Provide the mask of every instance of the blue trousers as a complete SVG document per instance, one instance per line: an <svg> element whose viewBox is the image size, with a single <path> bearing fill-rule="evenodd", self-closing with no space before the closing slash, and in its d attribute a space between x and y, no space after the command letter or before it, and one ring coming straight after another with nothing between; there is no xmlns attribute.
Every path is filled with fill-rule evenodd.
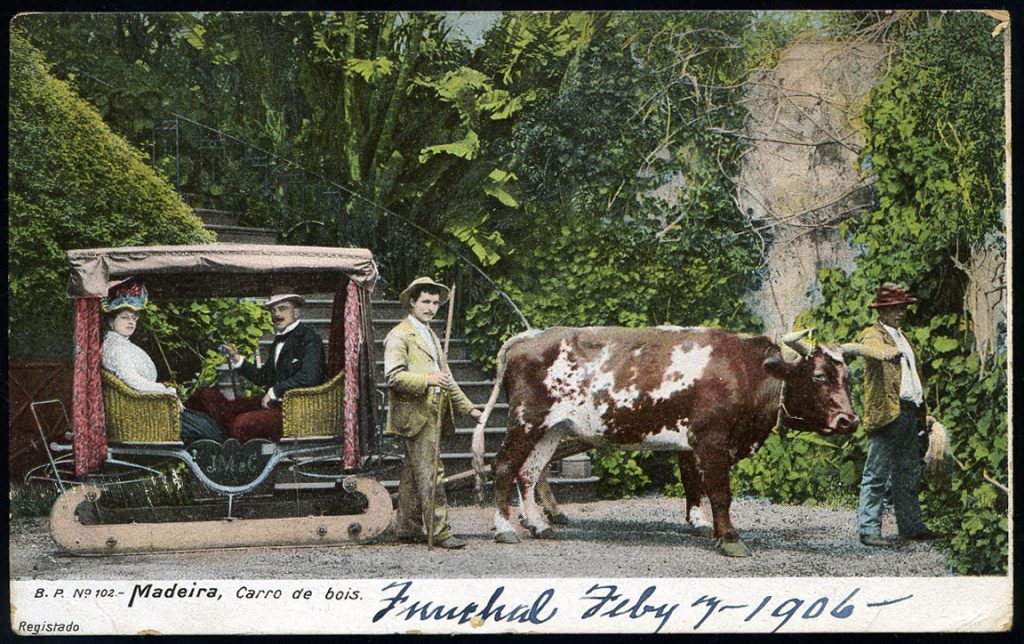
<svg viewBox="0 0 1024 644"><path fill-rule="evenodd" d="M868 451L861 482L860 499L857 515L859 534L864 535L880 535L882 508L887 482L891 478L893 502L899 533L908 537L922 532L927 528L922 521L918 497L921 481L920 455L917 429L921 407L911 402L900 400L900 414L893 422L870 433Z"/></svg>

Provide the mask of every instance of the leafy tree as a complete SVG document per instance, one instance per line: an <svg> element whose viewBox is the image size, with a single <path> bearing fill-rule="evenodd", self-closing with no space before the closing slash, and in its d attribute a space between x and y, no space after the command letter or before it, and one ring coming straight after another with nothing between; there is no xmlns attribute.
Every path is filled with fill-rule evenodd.
<svg viewBox="0 0 1024 644"><path fill-rule="evenodd" d="M591 325L711 324L738 330L755 330L760 327L741 298L757 281L757 240L732 201L734 188L731 177L742 149L735 139L708 133L707 121L737 127L743 117L737 80L746 68L746 59L732 34L750 25L749 14L611 14L592 19L557 82L542 84L538 100L525 110L511 133L508 167L515 174L523 215L494 222L507 246L504 261L494 267L508 278L501 280L534 326ZM495 298L466 314L477 361L488 363L502 340L517 329L512 319L501 315L504 305ZM668 184L668 197L654 194Z"/></svg>
<svg viewBox="0 0 1024 644"><path fill-rule="evenodd" d="M66 249L79 248L212 241L212 237L168 184L155 174L139 152L109 130L95 110L49 72L46 61L18 29L11 34L11 67L9 129L9 308L11 359L67 359L70 355L70 302L65 293L67 280Z"/></svg>

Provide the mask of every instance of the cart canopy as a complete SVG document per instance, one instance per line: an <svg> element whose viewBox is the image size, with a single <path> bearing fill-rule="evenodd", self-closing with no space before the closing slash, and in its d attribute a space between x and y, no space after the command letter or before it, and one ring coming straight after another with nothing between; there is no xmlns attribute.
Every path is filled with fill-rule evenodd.
<svg viewBox="0 0 1024 644"><path fill-rule="evenodd" d="M216 243L197 245L128 247L68 250L70 270L68 293L71 297L88 296L106 297L110 287L133 277L142 278L151 297L157 299L185 299L223 296L244 297L268 296L275 288L301 293L332 292L337 288L339 276L344 275L366 290L372 289L378 274L371 252L365 249L326 247Z"/></svg>

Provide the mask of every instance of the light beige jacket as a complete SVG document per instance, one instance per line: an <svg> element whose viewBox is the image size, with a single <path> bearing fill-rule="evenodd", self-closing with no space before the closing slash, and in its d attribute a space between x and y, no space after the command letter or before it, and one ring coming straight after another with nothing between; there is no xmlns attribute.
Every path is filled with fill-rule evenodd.
<svg viewBox="0 0 1024 644"><path fill-rule="evenodd" d="M469 414L475 407L451 376L443 396L438 396L436 391L429 392L425 376L439 369L423 339L407 318L389 332L384 341L384 362L385 378L389 388L389 407L385 433L411 438L437 421L437 412L439 401L443 406L444 412L442 431L443 435L453 435L455 429L452 411L462 414ZM432 331L439 353L442 343ZM443 369L451 375L449 367L445 364Z"/></svg>

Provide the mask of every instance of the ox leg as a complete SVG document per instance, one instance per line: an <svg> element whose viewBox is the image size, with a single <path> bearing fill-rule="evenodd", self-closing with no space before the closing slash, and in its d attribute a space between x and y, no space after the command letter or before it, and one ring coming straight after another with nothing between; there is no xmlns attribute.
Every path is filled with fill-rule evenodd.
<svg viewBox="0 0 1024 644"><path fill-rule="evenodd" d="M543 506L545 514L552 525L568 525L571 521L559 508L549 482L548 470L546 468L542 477L537 486L538 499ZM577 437L569 437L561 441L551 460L560 460L586 451L589 446L584 440Z"/></svg>
<svg viewBox="0 0 1024 644"><path fill-rule="evenodd" d="M687 523L694 532L703 536L710 536L714 535L711 514L711 504L704 490L703 478L695 454L691 451L684 451L679 453L678 459L680 467L681 480L684 487L686 501L685 518Z"/></svg>
<svg viewBox="0 0 1024 644"><path fill-rule="evenodd" d="M552 525L565 525L569 524L569 518L559 509L549 481L549 472L546 467L536 487L537 493L537 497L543 508L545 514Z"/></svg>
<svg viewBox="0 0 1024 644"><path fill-rule="evenodd" d="M554 454L559 442L561 433L556 428L552 428L540 440L525 460L519 472L519 479L522 484L522 510L527 526L535 537L542 538L552 538L554 534L537 503L537 487L542 478L544 471Z"/></svg>
<svg viewBox="0 0 1024 644"><path fill-rule="evenodd" d="M699 458L703 467L705 488L711 503L716 538L716 547L721 554L734 557L749 557L750 552L733 527L730 516L731 494L729 475L731 460L725 452L713 451Z"/></svg>
<svg viewBox="0 0 1024 644"><path fill-rule="evenodd" d="M494 487L496 509L494 522L495 526L495 541L499 543L507 543L512 544L520 542L510 521L511 505L511 497L516 480L515 472L519 469L511 463L507 450L503 448L496 457L494 464L494 474L495 478Z"/></svg>

